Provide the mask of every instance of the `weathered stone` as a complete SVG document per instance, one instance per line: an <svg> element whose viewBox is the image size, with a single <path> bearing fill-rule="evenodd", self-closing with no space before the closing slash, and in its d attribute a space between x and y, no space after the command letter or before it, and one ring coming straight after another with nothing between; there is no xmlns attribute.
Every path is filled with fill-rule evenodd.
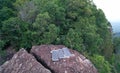
<svg viewBox="0 0 120 73"><path fill-rule="evenodd" d="M65 58L61 59L58 61L52 61L52 54L50 53L53 49L54 50L60 49L66 47L62 45L42 45L40 46L33 46L31 50L31 52L38 60L40 62L45 66L50 69L53 73L98 73L96 69L91 62L82 55L77 52L77 51L69 49L72 54L74 54L74 56L72 56L69 58Z"/></svg>
<svg viewBox="0 0 120 73"><path fill-rule="evenodd" d="M0 68L0 73L51 73L49 70L44 67L38 62L37 61L32 55L27 53L24 49L22 49L14 55L11 60L8 61L3 64Z"/></svg>

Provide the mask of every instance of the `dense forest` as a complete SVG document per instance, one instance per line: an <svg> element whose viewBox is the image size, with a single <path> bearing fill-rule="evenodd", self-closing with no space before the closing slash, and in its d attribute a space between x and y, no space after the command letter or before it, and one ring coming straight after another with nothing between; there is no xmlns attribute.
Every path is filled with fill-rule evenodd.
<svg viewBox="0 0 120 73"><path fill-rule="evenodd" d="M92 0L0 0L0 54L2 54L8 45L13 47L16 51L23 47L27 49L29 52L30 48L34 45L47 44L61 44L78 51L91 60L94 64L100 73L118 73L120 69L120 64L119 60L116 60L116 56L117 58L120 56L115 55L114 52L114 47L115 47L113 43L111 25L109 21L106 18L103 11L101 9L97 9L96 5L94 4Z"/></svg>

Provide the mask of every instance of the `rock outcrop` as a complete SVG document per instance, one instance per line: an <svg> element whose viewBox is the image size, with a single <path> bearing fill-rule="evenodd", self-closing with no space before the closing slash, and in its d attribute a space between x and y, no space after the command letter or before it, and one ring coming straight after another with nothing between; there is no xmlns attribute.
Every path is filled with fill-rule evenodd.
<svg viewBox="0 0 120 73"><path fill-rule="evenodd" d="M33 56L25 51L26 50L22 49L14 55L11 60L10 60L6 62L1 66L0 67L0 73L51 73L51 72L39 63L34 57L35 56Z"/></svg>
<svg viewBox="0 0 120 73"><path fill-rule="evenodd" d="M68 58L59 59L59 61L52 61L52 56L51 52L52 50L56 50L66 47L62 45L42 45L40 46L33 46L31 50L31 53L36 57L38 61L42 63L44 66L52 71L52 73L98 73L96 69L91 62L82 55L80 54L76 51L69 49L72 54L73 54L75 55Z"/></svg>
<svg viewBox="0 0 120 73"><path fill-rule="evenodd" d="M77 51L70 49L69 49L62 45L43 45L39 46L33 46L30 53L32 54L29 54L26 50L22 49L15 54L12 58L12 59L6 62L1 66L0 67L0 73L98 73L96 69L90 61L82 55L77 52Z"/></svg>

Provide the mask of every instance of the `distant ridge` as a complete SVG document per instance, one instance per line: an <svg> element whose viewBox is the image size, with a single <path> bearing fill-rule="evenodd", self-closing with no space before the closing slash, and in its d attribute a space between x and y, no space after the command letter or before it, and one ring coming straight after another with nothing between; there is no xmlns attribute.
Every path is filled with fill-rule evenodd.
<svg viewBox="0 0 120 73"><path fill-rule="evenodd" d="M111 24L113 29L113 33L119 33L120 31L120 22L111 22Z"/></svg>
<svg viewBox="0 0 120 73"><path fill-rule="evenodd" d="M113 33L113 37L120 37L120 32L116 32L118 33Z"/></svg>

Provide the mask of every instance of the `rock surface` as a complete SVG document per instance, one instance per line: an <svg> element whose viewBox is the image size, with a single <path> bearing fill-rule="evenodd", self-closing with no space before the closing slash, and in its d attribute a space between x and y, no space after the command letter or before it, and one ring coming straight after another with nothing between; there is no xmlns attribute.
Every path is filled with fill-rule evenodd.
<svg viewBox="0 0 120 73"><path fill-rule="evenodd" d="M11 60L10 60L6 62L1 66L0 67L0 73L51 73L51 72L40 64L32 55L27 53L24 49L22 49L14 55Z"/></svg>
<svg viewBox="0 0 120 73"><path fill-rule="evenodd" d="M53 72L51 73L98 73L96 69L91 62L82 55L80 54L76 51L70 49L70 52L75 55L69 58L61 59L58 61L53 62L51 57L52 57L51 53L49 53L53 50L61 49L62 48L66 46L60 45L42 45L40 46L33 46L31 50L31 52L38 60L40 62L45 66Z"/></svg>

